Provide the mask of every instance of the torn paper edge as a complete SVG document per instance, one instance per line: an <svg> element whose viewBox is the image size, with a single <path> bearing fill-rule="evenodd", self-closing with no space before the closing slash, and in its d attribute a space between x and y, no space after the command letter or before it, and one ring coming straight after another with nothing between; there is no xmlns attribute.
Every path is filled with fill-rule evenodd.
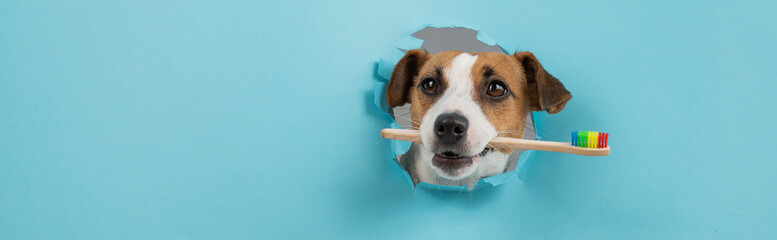
<svg viewBox="0 0 777 240"><path fill-rule="evenodd" d="M389 122L388 128L402 129L392 116L393 112L392 108L387 105L385 97L386 88L390 79L393 69L396 64L404 55L407 50L420 48L424 40L412 36L412 34L428 27L437 28L465 28L477 31L477 39L482 42L492 46L496 45L502 49L506 54L513 54L516 49L510 45L502 43L498 44L496 40L479 30L481 29L462 25L446 25L428 24L417 28L396 44L391 54L388 58L380 58L378 61L377 74L380 78L375 79L373 92L374 96L373 103L380 114L386 118ZM481 179L472 190L472 191L486 187L495 187L508 182L515 181L522 181L525 177L527 164L535 150L526 150L518 158L517 166L513 170L500 174ZM408 172L399 163L397 155L405 154L409 149L412 143L390 139L386 139L389 144L389 152L385 157L389 160L394 162L397 169L404 172L405 180L411 188L415 188ZM439 185L422 182L416 186L422 188L436 190L469 192L466 186L461 186ZM531 112L536 130L540 124L537 120L535 113ZM536 132L536 139L540 140L541 136Z"/></svg>

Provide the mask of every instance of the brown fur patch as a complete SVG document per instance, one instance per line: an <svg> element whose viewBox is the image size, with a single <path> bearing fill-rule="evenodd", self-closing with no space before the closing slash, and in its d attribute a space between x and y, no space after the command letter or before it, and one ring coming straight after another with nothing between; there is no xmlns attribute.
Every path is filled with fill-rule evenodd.
<svg viewBox="0 0 777 240"><path fill-rule="evenodd" d="M411 117L414 129L420 128L421 121L425 114L444 93L448 86L448 81L444 75L444 69L450 65L454 57L462 52L450 51L434 54L431 58L421 69L420 72L413 82L414 82L414 87L411 91L411 97L413 101L411 105ZM440 84L437 95L431 96L423 93L418 87L420 81L429 77L433 77L437 79ZM440 70L438 74L438 69Z"/></svg>
<svg viewBox="0 0 777 240"><path fill-rule="evenodd" d="M474 100L478 103L489 121L495 128L500 136L518 138L522 138L525 130L525 120L529 111L525 85L526 83L522 68L512 56L499 53L477 53L478 58L472 69L473 91L472 95ZM493 81L500 81L504 83L508 90L507 94L503 98L495 99L486 94L489 84ZM504 153L511 153L511 149L498 146L494 146L498 150Z"/></svg>
<svg viewBox="0 0 777 240"><path fill-rule="evenodd" d="M554 114L559 112L564 108L566 103L573 97L560 81L545 70L533 54L529 52L518 52L514 54L515 58L522 67L524 71L526 79L527 93L530 94L530 106L532 111L546 111L550 114Z"/></svg>
<svg viewBox="0 0 777 240"><path fill-rule="evenodd" d="M386 99L389 106L394 107L400 106L405 104L411 102L411 93L413 86L413 80L417 77L420 70L431 56L431 55L422 50L415 49L407 52L405 56L397 63L393 70L386 92Z"/></svg>

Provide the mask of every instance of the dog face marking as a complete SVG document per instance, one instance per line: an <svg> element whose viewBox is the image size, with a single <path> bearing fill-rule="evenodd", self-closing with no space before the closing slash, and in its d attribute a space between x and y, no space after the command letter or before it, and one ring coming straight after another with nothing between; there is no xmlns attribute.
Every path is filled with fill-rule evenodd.
<svg viewBox="0 0 777 240"><path fill-rule="evenodd" d="M472 159L448 159L437 161L433 158L432 164L436 173L451 179L458 179L472 174L475 170L480 153L486 149L486 145L492 138L497 136L497 131L484 115L483 111L473 98L473 92L472 68L478 57L465 53L459 53L451 61L448 67L443 67L443 78L438 80L446 83L442 94L438 93L434 104L426 111L421 120L420 128L423 145L427 150L438 155L460 156ZM453 144L443 144L440 137L435 131L439 131L445 125L438 125L438 118L442 116L447 117L451 115L468 122L463 138ZM444 118L439 120L448 120Z"/></svg>
<svg viewBox="0 0 777 240"><path fill-rule="evenodd" d="M387 101L392 108L411 101L411 117L414 127L420 130L423 142L416 160L417 175L422 181L437 184L473 186L481 178L503 172L510 149L487 145L496 136L523 138L525 119L529 111L547 110L550 114L560 111L571 96L559 81L544 71L531 53L525 52L508 55L497 53L470 53L450 51L432 55L420 50L411 50L396 66L387 90Z"/></svg>

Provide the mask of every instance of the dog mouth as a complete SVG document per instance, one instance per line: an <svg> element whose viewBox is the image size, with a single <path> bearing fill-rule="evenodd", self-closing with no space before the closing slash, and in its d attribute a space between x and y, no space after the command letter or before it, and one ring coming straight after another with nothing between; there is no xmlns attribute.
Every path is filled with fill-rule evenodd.
<svg viewBox="0 0 777 240"><path fill-rule="evenodd" d="M475 158L484 156L494 149L489 148L485 148L480 153L473 156L463 156L455 152L451 151L446 151L441 153L437 153L433 156L432 163L434 166L439 168L447 172L456 170L472 165L474 161L472 160Z"/></svg>

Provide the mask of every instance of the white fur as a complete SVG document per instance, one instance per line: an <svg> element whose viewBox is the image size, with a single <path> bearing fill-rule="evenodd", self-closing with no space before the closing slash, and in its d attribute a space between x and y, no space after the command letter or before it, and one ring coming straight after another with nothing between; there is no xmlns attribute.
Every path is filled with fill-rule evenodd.
<svg viewBox="0 0 777 240"><path fill-rule="evenodd" d="M439 115L447 113L458 112L470 121L463 147L467 150L463 155L474 156L478 154L487 146L488 142L498 135L496 130L486 117L478 104L473 98L472 68L478 57L465 53L461 53L453 59L451 65L444 68L444 73L447 80L448 86L443 95L426 113L422 120L420 128L423 146L417 156L416 167L420 181L428 183L450 185L467 185L470 189L483 177L502 173L506 164L508 155L497 151L493 151L482 157L474 157L472 165L462 170L455 176L451 176L432 165L433 150L428 146L434 146L437 139L434 132L434 123Z"/></svg>
<svg viewBox="0 0 777 240"><path fill-rule="evenodd" d="M473 165L469 168L474 169L471 174L455 179L448 178L443 175L444 173L436 169L431 162L434 153L424 147L420 148L415 160L416 172L420 181L439 185L445 185L466 186L471 190L481 178L500 174L504 172L509 155L497 151L491 152L482 157L475 157Z"/></svg>

